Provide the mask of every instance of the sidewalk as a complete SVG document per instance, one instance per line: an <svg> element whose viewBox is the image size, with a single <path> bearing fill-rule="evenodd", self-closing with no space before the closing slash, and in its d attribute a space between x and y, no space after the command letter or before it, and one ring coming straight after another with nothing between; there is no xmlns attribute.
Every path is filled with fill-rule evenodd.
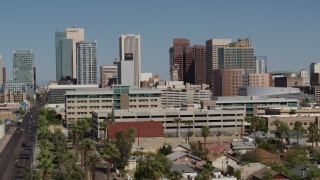
<svg viewBox="0 0 320 180"><path fill-rule="evenodd" d="M12 132L9 134L5 134L3 138L1 139L0 140L0 154L6 146L9 141L14 133L15 133L16 129L16 127L14 127Z"/></svg>

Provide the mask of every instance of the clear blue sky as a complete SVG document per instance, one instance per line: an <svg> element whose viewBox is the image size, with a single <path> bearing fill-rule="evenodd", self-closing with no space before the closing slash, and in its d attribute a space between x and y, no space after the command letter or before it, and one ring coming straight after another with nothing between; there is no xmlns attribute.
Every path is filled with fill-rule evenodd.
<svg viewBox="0 0 320 180"><path fill-rule="evenodd" d="M252 42L257 56L268 56L268 70L284 70L297 71L308 68L311 62L320 62L320 0L303 1L299 0L271 0L267 1L249 0L231 0L227 1L201 0L194 1L178 0L163 0L159 1L149 0L126 1L120 0L109 1L103 0L56 0L52 1L34 0L23 1L13 0L2 0L0 6L0 52L4 58L4 63L7 68L7 80L12 79L12 58L14 49L32 49L35 53L35 64L37 68L37 74L38 82L55 79L55 62L54 33L56 29L64 29L68 27L81 27L85 29L85 40L98 40L98 65L107 64L112 64L114 58L118 56L118 38L120 34L141 34L142 56L142 72L152 72L159 75L165 79L169 78L169 51L174 37L188 38L192 44L205 44L205 40L213 38L230 38L235 41L239 38L248 37L249 31L252 31Z"/></svg>

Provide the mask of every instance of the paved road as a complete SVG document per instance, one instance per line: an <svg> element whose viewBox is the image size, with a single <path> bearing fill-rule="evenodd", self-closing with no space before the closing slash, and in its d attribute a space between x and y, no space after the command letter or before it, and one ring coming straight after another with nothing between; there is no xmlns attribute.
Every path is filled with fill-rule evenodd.
<svg viewBox="0 0 320 180"><path fill-rule="evenodd" d="M36 133L36 119L38 111L37 111L40 106L36 105L28 112L26 114L23 119L21 124L20 124L8 143L5 148L0 155L0 180L15 179L22 179L24 174L27 170L32 168L33 155L33 151Z"/></svg>

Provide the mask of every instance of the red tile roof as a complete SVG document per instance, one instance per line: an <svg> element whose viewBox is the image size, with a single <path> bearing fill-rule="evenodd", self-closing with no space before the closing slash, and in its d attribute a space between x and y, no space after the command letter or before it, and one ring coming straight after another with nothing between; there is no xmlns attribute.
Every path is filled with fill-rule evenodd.
<svg viewBox="0 0 320 180"><path fill-rule="evenodd" d="M109 129L109 134L110 138L114 138L115 134L118 132L122 130L127 130L131 128L133 128L135 129L137 133L137 137L164 137L163 125L162 122L158 121L142 121L138 122L117 122L111 125Z"/></svg>

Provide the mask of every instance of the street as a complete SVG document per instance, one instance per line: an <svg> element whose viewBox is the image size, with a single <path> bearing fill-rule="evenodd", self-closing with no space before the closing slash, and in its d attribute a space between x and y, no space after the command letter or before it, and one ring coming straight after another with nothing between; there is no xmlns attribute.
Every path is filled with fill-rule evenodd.
<svg viewBox="0 0 320 180"><path fill-rule="evenodd" d="M21 124L18 124L17 130L14 133L4 149L0 155L0 180L15 179L22 179L25 174L32 169L33 156L33 152L35 143L36 135L36 128L37 124L36 123L38 109L41 107L39 105L35 105L35 106L31 108L29 112L26 113L22 120Z"/></svg>

